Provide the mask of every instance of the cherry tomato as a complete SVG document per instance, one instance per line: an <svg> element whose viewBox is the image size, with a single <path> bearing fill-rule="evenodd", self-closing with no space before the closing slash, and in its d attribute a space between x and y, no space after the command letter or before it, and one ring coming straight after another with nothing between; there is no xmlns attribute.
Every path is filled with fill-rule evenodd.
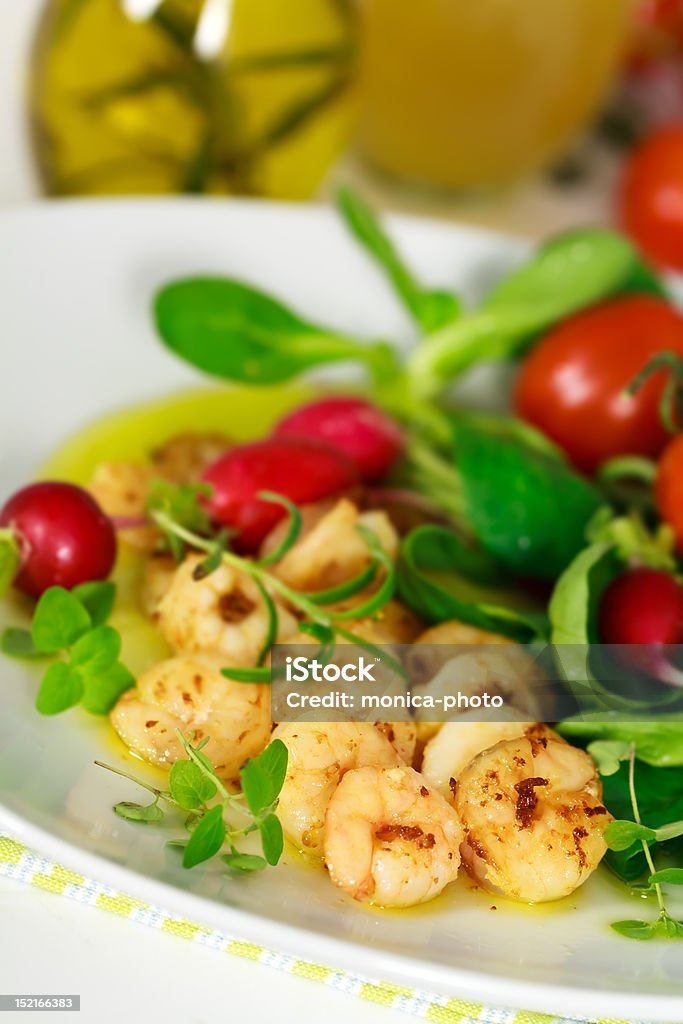
<svg viewBox="0 0 683 1024"><path fill-rule="evenodd" d="M659 460L654 488L656 504L661 518L673 528L676 538L678 550L683 553L683 435L678 435L668 443Z"/></svg>
<svg viewBox="0 0 683 1024"><path fill-rule="evenodd" d="M369 402L359 398L348 396L333 396L314 401L295 410L278 423L273 432L274 436L292 436L318 439L343 452L357 467L361 478L367 482L373 482L386 475L404 449L404 439L401 429L393 419Z"/></svg>
<svg viewBox="0 0 683 1024"><path fill-rule="evenodd" d="M515 405L519 415L536 426L565 450L578 468L590 474L604 460L623 454L640 454L656 458L669 437L660 420L658 404L666 377L665 372L653 374L632 397L623 395L624 390L653 355L666 349L683 356L683 317L665 301L654 296L630 295L617 298L578 313L558 325L542 338L523 364L516 388Z"/></svg>
<svg viewBox="0 0 683 1024"><path fill-rule="evenodd" d="M257 493L266 490L282 495L298 505L319 501L348 489L357 483L358 475L352 462L339 451L318 441L299 438L280 437L234 447L222 456L205 471L203 479L213 487L213 495L208 502L209 511L216 522L238 531L234 543L243 552L254 552L267 534L286 513L281 505L259 499Z"/></svg>
<svg viewBox="0 0 683 1024"><path fill-rule="evenodd" d="M660 129L649 136L635 148L627 164L620 196L621 219L625 228L651 259L660 264L677 269L683 269L683 124Z"/></svg>
<svg viewBox="0 0 683 1024"><path fill-rule="evenodd" d="M42 482L27 486L11 497L0 512L0 526L13 530L22 561L13 585L28 594L37 597L50 587L57 585L69 589L83 582L105 579L112 570L116 554L116 539L112 523L89 493L78 486L60 482Z"/></svg>

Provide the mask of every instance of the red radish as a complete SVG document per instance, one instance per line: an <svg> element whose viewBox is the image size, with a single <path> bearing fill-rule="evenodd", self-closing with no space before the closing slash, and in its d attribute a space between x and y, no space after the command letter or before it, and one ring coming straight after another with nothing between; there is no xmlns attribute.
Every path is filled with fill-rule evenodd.
<svg viewBox="0 0 683 1024"><path fill-rule="evenodd" d="M664 571L644 567L627 570L612 581L602 596L599 612L599 632L603 643L619 645L641 645L637 651L619 652L620 660L655 677L661 681L677 686L683 686L683 672L674 667L660 648L664 645L675 645L683 642L683 590L673 576Z"/></svg>
<svg viewBox="0 0 683 1024"><path fill-rule="evenodd" d="M318 439L343 452L356 465L363 482L375 482L386 475L403 451L405 442L401 429L393 419L366 400L350 396L333 396L317 400L300 407L279 422L273 432L274 437L292 436Z"/></svg>
<svg viewBox="0 0 683 1024"><path fill-rule="evenodd" d="M357 472L350 460L340 452L320 441L284 437L268 439L231 448L204 472L203 480L212 486L214 495L206 502L209 512L216 522L237 531L236 546L243 552L254 552L267 534L287 512L280 505L257 498L259 492L267 490L282 495L298 505L315 502L346 490L357 483Z"/></svg>
<svg viewBox="0 0 683 1024"><path fill-rule="evenodd" d="M89 493L76 485L60 482L40 482L25 487L11 497L0 512L0 527L11 530L20 552L21 564L13 585L30 595L37 597L50 587L57 585L69 589L83 582L105 579L113 569L116 553L116 538L112 523Z"/></svg>

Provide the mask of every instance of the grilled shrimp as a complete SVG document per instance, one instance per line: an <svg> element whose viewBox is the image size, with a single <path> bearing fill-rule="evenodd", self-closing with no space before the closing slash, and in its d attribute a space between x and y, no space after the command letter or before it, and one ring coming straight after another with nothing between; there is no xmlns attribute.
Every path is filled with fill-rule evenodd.
<svg viewBox="0 0 683 1024"><path fill-rule="evenodd" d="M460 862L459 850L463 834L457 815L440 794L427 786L423 777L408 766L392 767L369 766L350 771L344 776L329 802L324 828L324 857L332 881L356 900L378 904L387 907L404 907L427 901L438 895L456 877Z"/></svg>
<svg viewBox="0 0 683 1024"><path fill-rule="evenodd" d="M401 764L400 756L387 737L371 723L336 722L332 723L283 723L274 730L273 739L280 738L288 748L289 758L286 779L280 795L278 813L286 834L302 851L322 855L323 845L323 830L328 804L341 778L350 770L368 765L396 766Z"/></svg>
<svg viewBox="0 0 683 1024"><path fill-rule="evenodd" d="M424 750L421 771L429 783L452 803L454 798L455 785L461 773L478 754L501 741L521 737L530 729L545 730L549 736L550 730L531 722L518 722L515 716L509 720L501 720L502 711L495 711L491 720L483 721L479 715L473 721L470 713L462 714L457 721L446 722L433 738L429 740Z"/></svg>
<svg viewBox="0 0 683 1024"><path fill-rule="evenodd" d="M238 778L240 766L249 758L259 753L269 743L271 727L269 686L232 682L221 675L220 669L224 662L218 657L173 657L158 664L141 676L136 687L123 694L110 714L111 723L128 748L150 763L165 767L186 756L176 733L177 728L185 735L194 732L195 740L211 737L203 750L213 762L219 775L230 781Z"/></svg>
<svg viewBox="0 0 683 1024"><path fill-rule="evenodd" d="M505 740L479 754L459 776L455 797L455 806L465 831L465 841L462 848L463 862L476 880L486 888L518 901L537 902L556 900L568 895L584 882L598 865L606 850L603 832L611 817L602 803L602 788L594 763L588 754L560 740L532 735Z"/></svg>
<svg viewBox="0 0 683 1024"><path fill-rule="evenodd" d="M415 755L417 740L417 727L413 721L400 721L398 722L374 722L375 728L385 735L398 754L401 762L411 766Z"/></svg>
<svg viewBox="0 0 683 1024"><path fill-rule="evenodd" d="M169 554L153 554L146 562L143 568L139 594L140 603L143 610L153 619L157 618L159 604L171 585L177 566L174 557Z"/></svg>
<svg viewBox="0 0 683 1024"><path fill-rule="evenodd" d="M515 643L504 636L480 629L456 620L450 620L431 627L420 634L414 642L414 650L409 653L409 667L414 681L424 683L431 679L453 655L446 651L442 652L438 650L439 645L457 646L462 645L510 645ZM437 648L430 651L431 646Z"/></svg>
<svg viewBox="0 0 683 1024"><path fill-rule="evenodd" d="M248 667L255 665L262 647L268 637L269 623L267 607L260 591L248 573L224 564L209 576L199 581L193 579L193 572L203 556L190 553L176 570L168 589L158 605L157 611L159 631L177 653L191 654L201 652L222 654L225 664ZM296 632L298 623L283 606L278 606L278 624L277 643Z"/></svg>
<svg viewBox="0 0 683 1024"><path fill-rule="evenodd" d="M378 644L396 644L407 645L412 643L422 628L421 622L408 607L397 600L391 600L372 616L355 619L346 625L359 637L368 642ZM335 605L333 610L342 611L352 608L368 597L366 593Z"/></svg>
<svg viewBox="0 0 683 1024"><path fill-rule="evenodd" d="M423 633L406 655L406 665L413 683L436 698L450 696L459 691L470 696L477 695L501 696L509 707L516 709L516 719L536 719L542 718L542 708L537 693L544 678L535 662L522 647L504 637L453 621L430 629ZM418 708L415 714L419 724L419 739L426 743L434 737L442 724L429 721L430 709ZM459 719L463 712L454 711Z"/></svg>
<svg viewBox="0 0 683 1024"><path fill-rule="evenodd" d="M136 519L144 517L149 485L154 474L150 466L143 463L121 462L103 462L98 464L88 485L89 491L107 515L116 518L127 518ZM159 537L159 531L154 526L142 526L120 530L119 537L126 544L138 550L152 551Z"/></svg>
<svg viewBox="0 0 683 1024"><path fill-rule="evenodd" d="M316 520L314 511L308 513L308 526L306 520L299 540L272 569L273 573L295 590L321 590L334 587L358 575L370 564L372 557L363 538L355 528L359 525L364 526L375 534L384 550L394 558L398 549L398 536L386 513L382 511L360 512L352 502L343 498ZM273 548L273 538L266 538L262 551L267 552Z"/></svg>
<svg viewBox="0 0 683 1024"><path fill-rule="evenodd" d="M230 447L230 441L226 436L218 432L204 433L194 433L190 432L173 436L152 453L152 461L156 475L173 483L184 484L194 482L200 478L204 470Z"/></svg>

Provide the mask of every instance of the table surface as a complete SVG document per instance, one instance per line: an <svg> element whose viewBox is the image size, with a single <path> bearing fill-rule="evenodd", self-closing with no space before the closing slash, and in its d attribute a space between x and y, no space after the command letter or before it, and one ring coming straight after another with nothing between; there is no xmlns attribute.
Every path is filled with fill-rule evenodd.
<svg viewBox="0 0 683 1024"><path fill-rule="evenodd" d="M23 884L0 878L0 994L62 993L81 994L81 1020L101 1024L169 1019L194 1024L224 1019L272 1018L286 1024L306 1018L333 1024L346 1024L351 1013L356 1024L379 1024L399 1017L398 1013L251 962L204 948ZM606 207L604 198L614 175L609 160L598 166L590 187L559 192L544 183L531 183L491 196L449 200L389 190L385 184L369 179L350 162L337 175L348 181L362 180L364 192L375 202L412 212L434 215L533 236L577 222L604 219ZM31 162L24 115L24 86L27 52L35 18L43 0L0 0L0 201L3 205L34 199L39 193ZM54 1020L54 1014L35 1012L29 1020ZM1 1024L26 1016L10 1012Z"/></svg>

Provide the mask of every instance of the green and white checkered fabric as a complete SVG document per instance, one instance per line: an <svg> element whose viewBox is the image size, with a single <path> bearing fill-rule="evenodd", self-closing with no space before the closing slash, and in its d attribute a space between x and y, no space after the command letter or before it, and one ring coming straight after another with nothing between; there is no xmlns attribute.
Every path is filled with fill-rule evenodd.
<svg viewBox="0 0 683 1024"><path fill-rule="evenodd" d="M381 981L297 958L238 938L168 913L162 909L133 898L46 859L26 847L6 833L0 831L0 874L173 935L225 953L259 962L268 967L310 980L368 1001L395 1009L436 1024L575 1024L568 1019L540 1013L496 1008ZM589 1024L628 1024L624 1021L594 1018Z"/></svg>

